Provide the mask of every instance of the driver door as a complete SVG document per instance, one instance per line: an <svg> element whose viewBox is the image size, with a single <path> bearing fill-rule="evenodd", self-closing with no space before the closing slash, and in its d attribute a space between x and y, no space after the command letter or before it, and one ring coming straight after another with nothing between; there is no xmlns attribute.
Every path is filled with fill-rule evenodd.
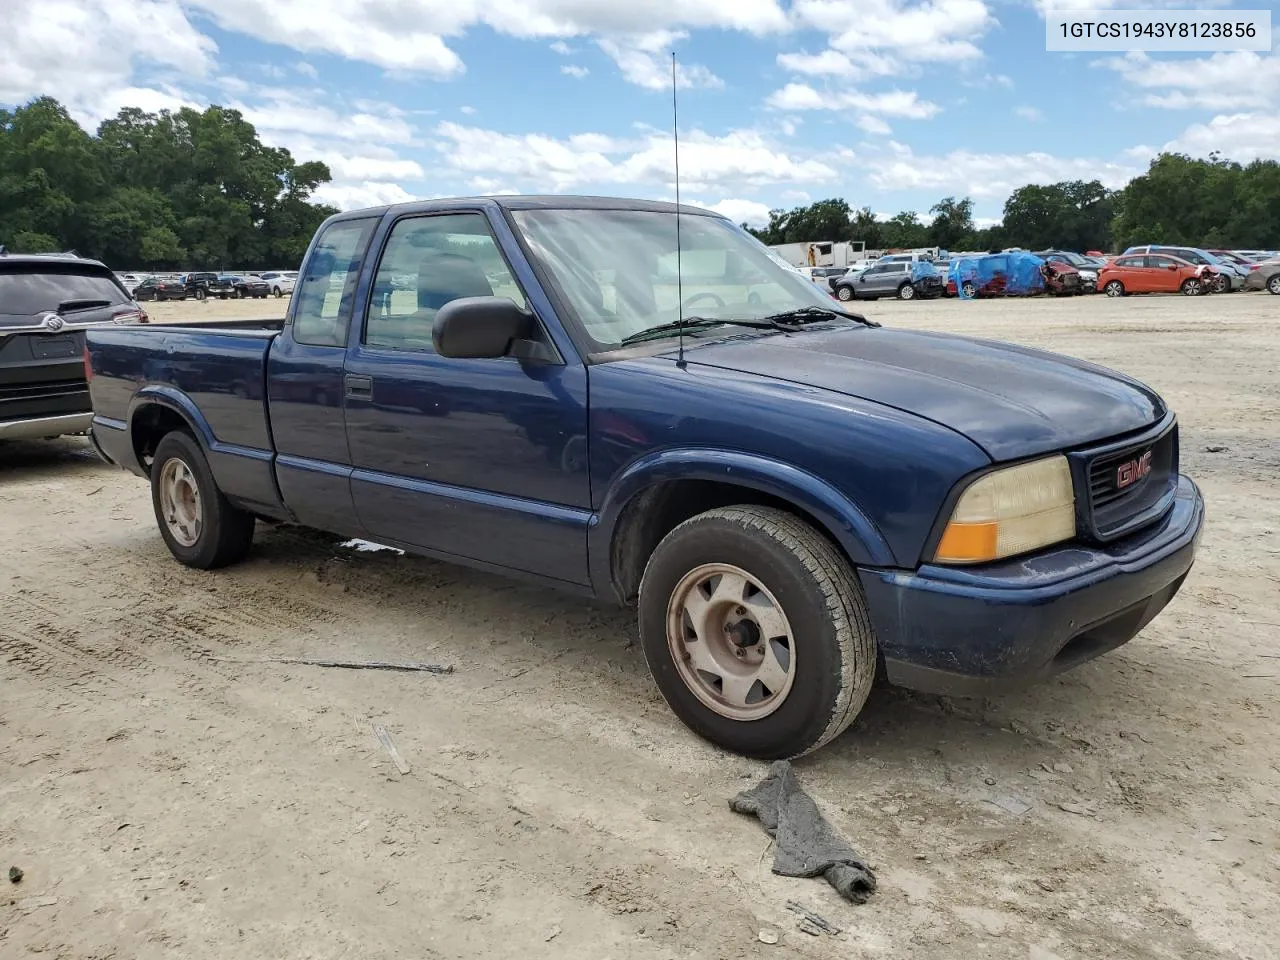
<svg viewBox="0 0 1280 960"><path fill-rule="evenodd" d="M578 358L563 359L543 330L556 362L534 362L514 358L460 359L438 356L431 342L435 313L454 298L501 295L528 304L481 212L466 211L402 217L386 232L370 294L355 322L344 369L346 430L353 466L351 488L357 514L372 539L406 544L432 552L584 584L588 583L586 532L591 513L586 459L587 373Z"/></svg>

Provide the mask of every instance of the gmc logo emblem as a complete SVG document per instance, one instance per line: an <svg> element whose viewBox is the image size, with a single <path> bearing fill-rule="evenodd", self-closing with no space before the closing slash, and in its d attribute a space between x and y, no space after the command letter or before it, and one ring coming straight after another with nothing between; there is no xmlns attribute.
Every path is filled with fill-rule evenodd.
<svg viewBox="0 0 1280 960"><path fill-rule="evenodd" d="M1117 489L1125 489L1145 477L1151 472L1151 466L1152 452L1149 450L1136 459L1123 463L1117 468L1116 477Z"/></svg>

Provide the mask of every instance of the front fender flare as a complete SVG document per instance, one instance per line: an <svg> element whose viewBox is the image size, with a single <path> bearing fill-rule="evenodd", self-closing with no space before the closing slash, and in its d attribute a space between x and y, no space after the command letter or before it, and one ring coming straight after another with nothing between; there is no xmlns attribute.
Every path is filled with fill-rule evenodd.
<svg viewBox="0 0 1280 960"><path fill-rule="evenodd" d="M897 566L896 559L880 531L853 501L825 480L784 461L738 452L709 448L686 448L657 451L635 461L612 480L589 531L589 549L592 581L599 596L613 594L612 544L626 506L645 489L663 481L706 480L746 487L783 500L811 515L840 546L855 565L882 567Z"/></svg>

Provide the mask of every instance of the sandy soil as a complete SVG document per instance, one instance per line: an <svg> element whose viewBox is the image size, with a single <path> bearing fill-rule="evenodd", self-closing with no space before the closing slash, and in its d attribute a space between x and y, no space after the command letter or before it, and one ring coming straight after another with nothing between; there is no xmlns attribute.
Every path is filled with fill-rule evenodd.
<svg viewBox="0 0 1280 960"><path fill-rule="evenodd" d="M1238 294L1224 297L1030 302L867 304L866 312L887 323L944 329L1050 347L1122 368L1159 388L1182 416L1184 469L1201 482L1211 509L1200 560L1176 602L1133 643L1053 683L990 701L944 700L879 689L852 730L798 769L831 820L875 865L882 887L866 907L846 905L822 882L772 877L768 842L756 823L730 813L725 800L764 771L695 740L668 712L647 677L629 614L416 558L356 552L304 531L263 531L249 563L211 576L177 566L156 534L146 484L94 461L82 440L8 445L0 456L0 869L18 864L26 877L0 896L0 955L93 958L533 958L978 957L1047 959L1280 957L1279 747L1280 515L1280 297ZM289 655L424 659L456 665L453 676L327 670L251 661ZM161 305L156 316L279 316L281 302ZM786 901L796 900L848 931L839 939L799 933ZM369 730L384 723L412 771L400 775ZM776 947L758 941L762 928L781 932Z"/></svg>

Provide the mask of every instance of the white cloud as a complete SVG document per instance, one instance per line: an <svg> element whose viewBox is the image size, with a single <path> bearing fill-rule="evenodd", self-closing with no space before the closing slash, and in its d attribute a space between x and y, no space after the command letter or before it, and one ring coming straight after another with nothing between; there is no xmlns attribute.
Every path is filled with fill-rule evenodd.
<svg viewBox="0 0 1280 960"><path fill-rule="evenodd" d="M643 34L599 39L597 43L601 50L616 63L624 79L633 84L652 90L669 90L672 82L672 64L669 53L675 44L686 37L686 33L658 30ZM723 88L723 81L703 65L677 62L675 75L678 86L682 88L700 87Z"/></svg>
<svg viewBox="0 0 1280 960"><path fill-rule="evenodd" d="M575 51L569 45L562 41L555 41L550 45L550 49L554 52L560 55L565 56L572 55Z"/></svg>
<svg viewBox="0 0 1280 960"><path fill-rule="evenodd" d="M766 103L773 108L787 110L857 110L863 113L917 119L926 119L940 112L940 107L932 102L921 100L915 91L893 90L873 94L850 90L821 92L806 84L790 83L770 95Z"/></svg>
<svg viewBox="0 0 1280 960"><path fill-rule="evenodd" d="M560 67L561 73L579 79L586 77L589 73L588 68L574 64L567 64Z"/></svg>
<svg viewBox="0 0 1280 960"><path fill-rule="evenodd" d="M791 72L805 75L847 79L890 76L904 71L902 65L893 58L866 51L860 51L853 56L833 49L827 49L818 54L798 53L782 53L777 56L778 65Z"/></svg>
<svg viewBox="0 0 1280 960"><path fill-rule="evenodd" d="M497 175L529 185L531 189L559 191L591 185L670 186L673 181L673 147L666 133L648 132L637 141L623 141L592 133L561 139L535 134L514 135L446 122L436 128L439 152L445 165L476 175ZM681 185L690 190L719 190L779 183L831 182L837 171L819 160L793 157L767 141L756 131L736 131L717 137L695 129L681 136Z"/></svg>
<svg viewBox="0 0 1280 960"><path fill-rule="evenodd" d="M487 27L498 33L525 39L551 38L561 43L576 37L604 38L626 53L632 70L643 77L649 74L635 63L638 47L624 39L647 34L709 28L737 29L758 35L787 29L789 19L777 0L629 0L625 2L587 2L583 0L398 0L183 0L229 31L252 32L261 38L304 52L324 52L398 71L415 71L443 78L458 76L466 67L449 42L476 27Z"/></svg>
<svg viewBox="0 0 1280 960"><path fill-rule="evenodd" d="M165 86L137 86L132 79L137 66L161 67L189 77L201 77L212 69L217 44L192 26L175 0L3 0L3 25L0 29L0 102L19 103L40 95L56 96L80 122L91 125L117 111L125 94L154 105L176 106L186 101Z"/></svg>
<svg viewBox="0 0 1280 960"><path fill-rule="evenodd" d="M295 64L295 70L300 74L314 80L319 78L319 71L312 65L305 61L300 61Z"/></svg>
<svg viewBox="0 0 1280 960"><path fill-rule="evenodd" d="M360 209L410 201L420 198L394 183L364 182L365 183L323 184L315 190L314 198L319 202L335 206L342 210Z"/></svg>
<svg viewBox="0 0 1280 960"><path fill-rule="evenodd" d="M1026 105L1017 107L1014 111L1015 115L1024 120L1031 122L1040 122L1043 118L1043 112L1037 107Z"/></svg>
<svg viewBox="0 0 1280 960"><path fill-rule="evenodd" d="M1236 52L1217 53L1206 57L1167 59L1154 59L1144 53L1134 53L1098 61L1098 65L1116 71L1126 83L1146 93L1140 102L1145 105L1171 109L1203 108L1224 111L1271 107L1280 101L1280 47L1276 53Z"/></svg>
<svg viewBox="0 0 1280 960"><path fill-rule="evenodd" d="M865 132L874 136L887 136L892 133L892 129L887 122L878 117L864 114L857 119L857 126Z"/></svg>
<svg viewBox="0 0 1280 960"><path fill-rule="evenodd" d="M853 3L842 0L794 0L793 15L801 26L828 32L830 47L849 56L867 52L905 62L978 60L982 53L976 43L996 22L983 0L863 0Z"/></svg>
<svg viewBox="0 0 1280 960"><path fill-rule="evenodd" d="M1255 159L1280 160L1280 117L1274 112L1240 113L1216 116L1206 123L1195 124L1187 129L1178 137L1165 145L1164 150L1182 152L1198 157L1206 157L1210 152L1217 151L1229 159L1245 163Z"/></svg>
<svg viewBox="0 0 1280 960"><path fill-rule="evenodd" d="M459 108L459 112L465 115L469 116L474 115L477 111L473 106L465 105Z"/></svg>
<svg viewBox="0 0 1280 960"><path fill-rule="evenodd" d="M979 199L1004 199L1015 189L1028 183L1050 183L1073 179L1100 180L1106 187L1119 188L1141 170L1128 164L1091 158L1063 158L1044 153L982 153L958 149L943 155L920 155L901 143L890 141L887 149L879 153L861 153L857 160L873 186L883 190L917 190L943 194L967 195Z"/></svg>
<svg viewBox="0 0 1280 960"><path fill-rule="evenodd" d="M746 199L727 198L716 203L708 203L700 201L690 201L694 205L709 209L726 217L738 224L745 223L754 227L766 225L769 220L770 207L766 204Z"/></svg>

